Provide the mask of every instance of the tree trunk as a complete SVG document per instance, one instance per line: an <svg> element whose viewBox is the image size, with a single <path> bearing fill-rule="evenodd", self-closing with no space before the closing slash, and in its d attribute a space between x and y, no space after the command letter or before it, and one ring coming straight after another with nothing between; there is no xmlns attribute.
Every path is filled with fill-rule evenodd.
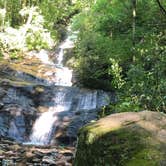
<svg viewBox="0 0 166 166"><path fill-rule="evenodd" d="M31 24L34 12L35 8L32 8L29 13L29 15L27 21L23 30L21 36L19 44L21 47L22 43L23 45L26 37L26 34Z"/></svg>
<svg viewBox="0 0 166 166"><path fill-rule="evenodd" d="M132 38L133 46L135 46L135 40L136 26L136 2L137 4L136 0L132 0L132 15L133 19L132 24Z"/></svg>
<svg viewBox="0 0 166 166"><path fill-rule="evenodd" d="M135 39L136 35L135 36L136 32L136 6L137 0L132 0L132 36L133 50L133 62L137 61L136 60L135 54L135 50L136 38Z"/></svg>

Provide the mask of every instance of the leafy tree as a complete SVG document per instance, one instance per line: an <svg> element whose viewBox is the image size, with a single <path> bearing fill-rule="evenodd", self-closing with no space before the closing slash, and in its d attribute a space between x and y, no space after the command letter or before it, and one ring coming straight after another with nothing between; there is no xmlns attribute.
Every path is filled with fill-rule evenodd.
<svg viewBox="0 0 166 166"><path fill-rule="evenodd" d="M150 1L142 0L132 0L128 1L112 0L113 1L105 0L98 0L88 11L86 10L75 17L73 21L73 28L79 31L77 46L75 50L75 54L77 62L77 69L80 74L81 78L80 80L83 84L92 88L100 88L108 90L116 90L118 97L118 102L110 107L112 111L137 111L144 109L166 112L165 83L166 82L165 67L166 62L165 55L165 38L166 34L165 27L166 26L165 11L166 2L162 0L158 1L148 0Z"/></svg>
<svg viewBox="0 0 166 166"><path fill-rule="evenodd" d="M46 0L40 1L42 0L6 0L4 1L0 0L0 41L2 45L2 50L1 48L2 53L6 51L9 52L17 50L28 50L46 48L50 48L52 42L51 37L55 39L54 40L54 44L60 41L65 35L65 27L68 23L73 14L75 14L77 10L77 6L69 0L65 0L63 1L59 0L55 1Z"/></svg>

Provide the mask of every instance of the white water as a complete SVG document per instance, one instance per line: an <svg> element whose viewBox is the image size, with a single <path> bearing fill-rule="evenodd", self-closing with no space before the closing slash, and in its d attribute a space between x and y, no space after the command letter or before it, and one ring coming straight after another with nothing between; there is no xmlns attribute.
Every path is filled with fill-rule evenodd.
<svg viewBox="0 0 166 166"><path fill-rule="evenodd" d="M50 106L48 111L41 114L37 120L36 121L33 127L31 136L30 137L30 142L28 142L28 144L41 145L45 145L49 144L51 137L53 133L56 129L56 127L59 123L58 113L59 114L65 111L69 111L71 104L72 103L68 101L68 103L64 102L66 101L66 93L61 91L59 91L56 92L54 98L51 100L54 101L54 106Z"/></svg>
<svg viewBox="0 0 166 166"><path fill-rule="evenodd" d="M70 49L74 47L74 43L70 38L70 36L68 36L65 41L60 44L59 48L60 50L58 54L57 55L57 64L56 64L59 68L57 69L55 81L55 85L66 86L72 86L72 78L73 70L72 70L68 68L63 66L63 62L64 54L65 49Z"/></svg>
<svg viewBox="0 0 166 166"><path fill-rule="evenodd" d="M78 103L78 108L76 109L81 110L85 110L96 109L97 107L97 91L93 91L95 92L88 93L84 93L80 96L79 105Z"/></svg>
<svg viewBox="0 0 166 166"><path fill-rule="evenodd" d="M60 44L59 49L60 50L57 56L57 62L56 66L58 66L56 74L55 83L58 87L54 91L54 95L53 99L50 100L53 101L53 106L49 107L48 111L41 114L34 124L32 129L32 133L30 136L30 142L29 142L25 144L45 145L49 144L57 126L60 124L61 117L62 117L67 114L73 115L72 112L74 108L74 111L85 111L85 115L86 114L86 110L92 110L107 104L108 103L104 99L99 102L99 100L98 91L82 90L78 88L72 88L72 70L68 69L68 68L63 66L63 60L65 49L71 48L75 45L74 44L72 40L71 41L69 35L66 40L62 43ZM99 96L101 97L105 95L105 93L104 93ZM50 60L46 58L47 62Z"/></svg>
<svg viewBox="0 0 166 166"><path fill-rule="evenodd" d="M53 127L55 129L58 123L58 117L57 115L59 112L68 111L71 105L71 103L65 104L66 105L63 104L65 100L64 97L64 93L60 92L55 94L54 101L58 104L54 106L49 108L48 112L42 113L36 121L34 125L32 130L32 134L30 136L30 142L26 143L26 144L45 145L49 143L53 131ZM59 45L60 50L57 56L57 62L56 66L59 66L59 68L57 68L55 81L55 85L62 86L72 86L72 70L68 69L67 67L63 67L63 61L64 53L64 49L73 48L74 46L74 42L70 40L70 39L69 35L66 40L62 43ZM50 62L47 55L46 57L44 53L42 57L40 54L39 58L46 63L50 63ZM60 104L62 103L63 105Z"/></svg>
<svg viewBox="0 0 166 166"><path fill-rule="evenodd" d="M30 142L27 144L41 145L45 145L49 144L50 140L54 130L56 129L56 127L59 123L57 114L66 110L66 108L60 105L58 107L58 105L55 107L50 107L48 111L43 113L42 114L36 121L33 127L33 129L32 133L30 137Z"/></svg>
<svg viewBox="0 0 166 166"><path fill-rule="evenodd" d="M57 119L56 115L55 117L54 114L56 112L52 111L48 111L48 112L43 113L36 121L33 127L33 131L31 136L30 137L31 144L39 145L43 145L48 144L50 140L48 139L51 137L53 125L54 123Z"/></svg>
<svg viewBox="0 0 166 166"><path fill-rule="evenodd" d="M74 115L73 112L81 111L83 115L84 114L88 115L88 110L94 110L98 108L107 104L108 104L108 100L105 100L109 98L107 94L106 93L101 91L100 95L97 90L93 90L93 91L83 89L68 87L56 87L58 88L54 90L55 95L54 95L53 99L51 99L54 104L50 106L48 111L44 113L41 114L34 124L30 138L30 142L28 144L42 145L46 145L49 144L53 135L56 130L56 127L60 125L61 123L61 119L63 119L63 117L71 117Z"/></svg>

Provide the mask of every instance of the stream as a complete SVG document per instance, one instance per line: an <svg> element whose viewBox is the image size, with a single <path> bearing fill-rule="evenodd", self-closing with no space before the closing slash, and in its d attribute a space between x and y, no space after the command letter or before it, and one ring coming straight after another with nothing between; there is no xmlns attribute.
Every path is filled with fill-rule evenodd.
<svg viewBox="0 0 166 166"><path fill-rule="evenodd" d="M39 52L31 52L27 54L27 59L17 62L6 61L0 64L1 69L0 76L0 133L1 137L0 152L0 165L12 165L20 163L25 163L22 165L33 165L37 164L44 165L72 165L72 160L76 143L77 135L79 129L86 124L97 119L101 107L107 105L112 99L112 94L99 90L91 90L74 86L72 86L73 70L63 65L65 51L74 47L74 43L71 39L71 35L67 37L59 46L56 53L43 50ZM50 55L55 57L55 63L50 59Z"/></svg>

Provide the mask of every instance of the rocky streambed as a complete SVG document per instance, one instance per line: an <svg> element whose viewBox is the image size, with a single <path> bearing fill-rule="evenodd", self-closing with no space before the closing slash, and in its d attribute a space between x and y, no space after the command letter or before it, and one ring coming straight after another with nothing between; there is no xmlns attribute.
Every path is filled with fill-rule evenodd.
<svg viewBox="0 0 166 166"><path fill-rule="evenodd" d="M44 63L36 56L30 55L32 56L27 55L24 59L18 60L6 60L0 62L0 137L1 135L0 144L0 165L6 166L7 165L72 165L77 136L78 129L91 121L97 119L98 115L98 112L103 105L107 105L113 96L103 91L97 90L90 90L76 87L61 85L57 85L57 80L62 77L57 74L59 70L63 70L63 68L59 67L52 63ZM62 80L64 85L66 82ZM39 121L37 125L35 121Z"/></svg>
<svg viewBox="0 0 166 166"><path fill-rule="evenodd" d="M29 146L23 145L18 143L13 140L4 138L1 137L0 142L0 165L5 166L12 166L16 165L17 166L26 166L24 165L31 166L49 166L53 165L62 166L71 166L72 164L74 151L74 147L68 146L67 147L61 146Z"/></svg>
<svg viewBox="0 0 166 166"><path fill-rule="evenodd" d="M5 166L69 166L73 165L77 166L91 166L95 165L99 166L104 165L113 166L111 165L119 166L123 165L130 166L165 166L166 142L166 130L165 126L166 122L166 115L161 113L146 111L136 113L132 112L114 114L89 124L88 123L98 119L98 113L103 106L114 100L114 95L100 90L92 90L80 88L72 86L57 85L56 73L62 68L57 67L53 64L45 64L38 59L32 56L28 56L23 59L15 61L0 61L0 165ZM77 145L77 134L79 139ZM77 131L82 128L79 132Z"/></svg>
<svg viewBox="0 0 166 166"><path fill-rule="evenodd" d="M24 145L32 131L32 127L35 121L40 114L44 111L48 111L48 108L42 109L39 105L39 97L47 88L47 92L45 92L45 98L41 98L48 101L51 97L52 93L46 95L52 86L51 81L53 82L52 77L57 70L49 65L42 64L40 60L34 57L27 57L26 59L18 61L1 61L0 64L0 137L0 165L6 166L11 165L51 165L71 165L73 156L74 148L75 147L71 145L65 146L62 144L49 146ZM51 76L47 73L51 73Z"/></svg>

